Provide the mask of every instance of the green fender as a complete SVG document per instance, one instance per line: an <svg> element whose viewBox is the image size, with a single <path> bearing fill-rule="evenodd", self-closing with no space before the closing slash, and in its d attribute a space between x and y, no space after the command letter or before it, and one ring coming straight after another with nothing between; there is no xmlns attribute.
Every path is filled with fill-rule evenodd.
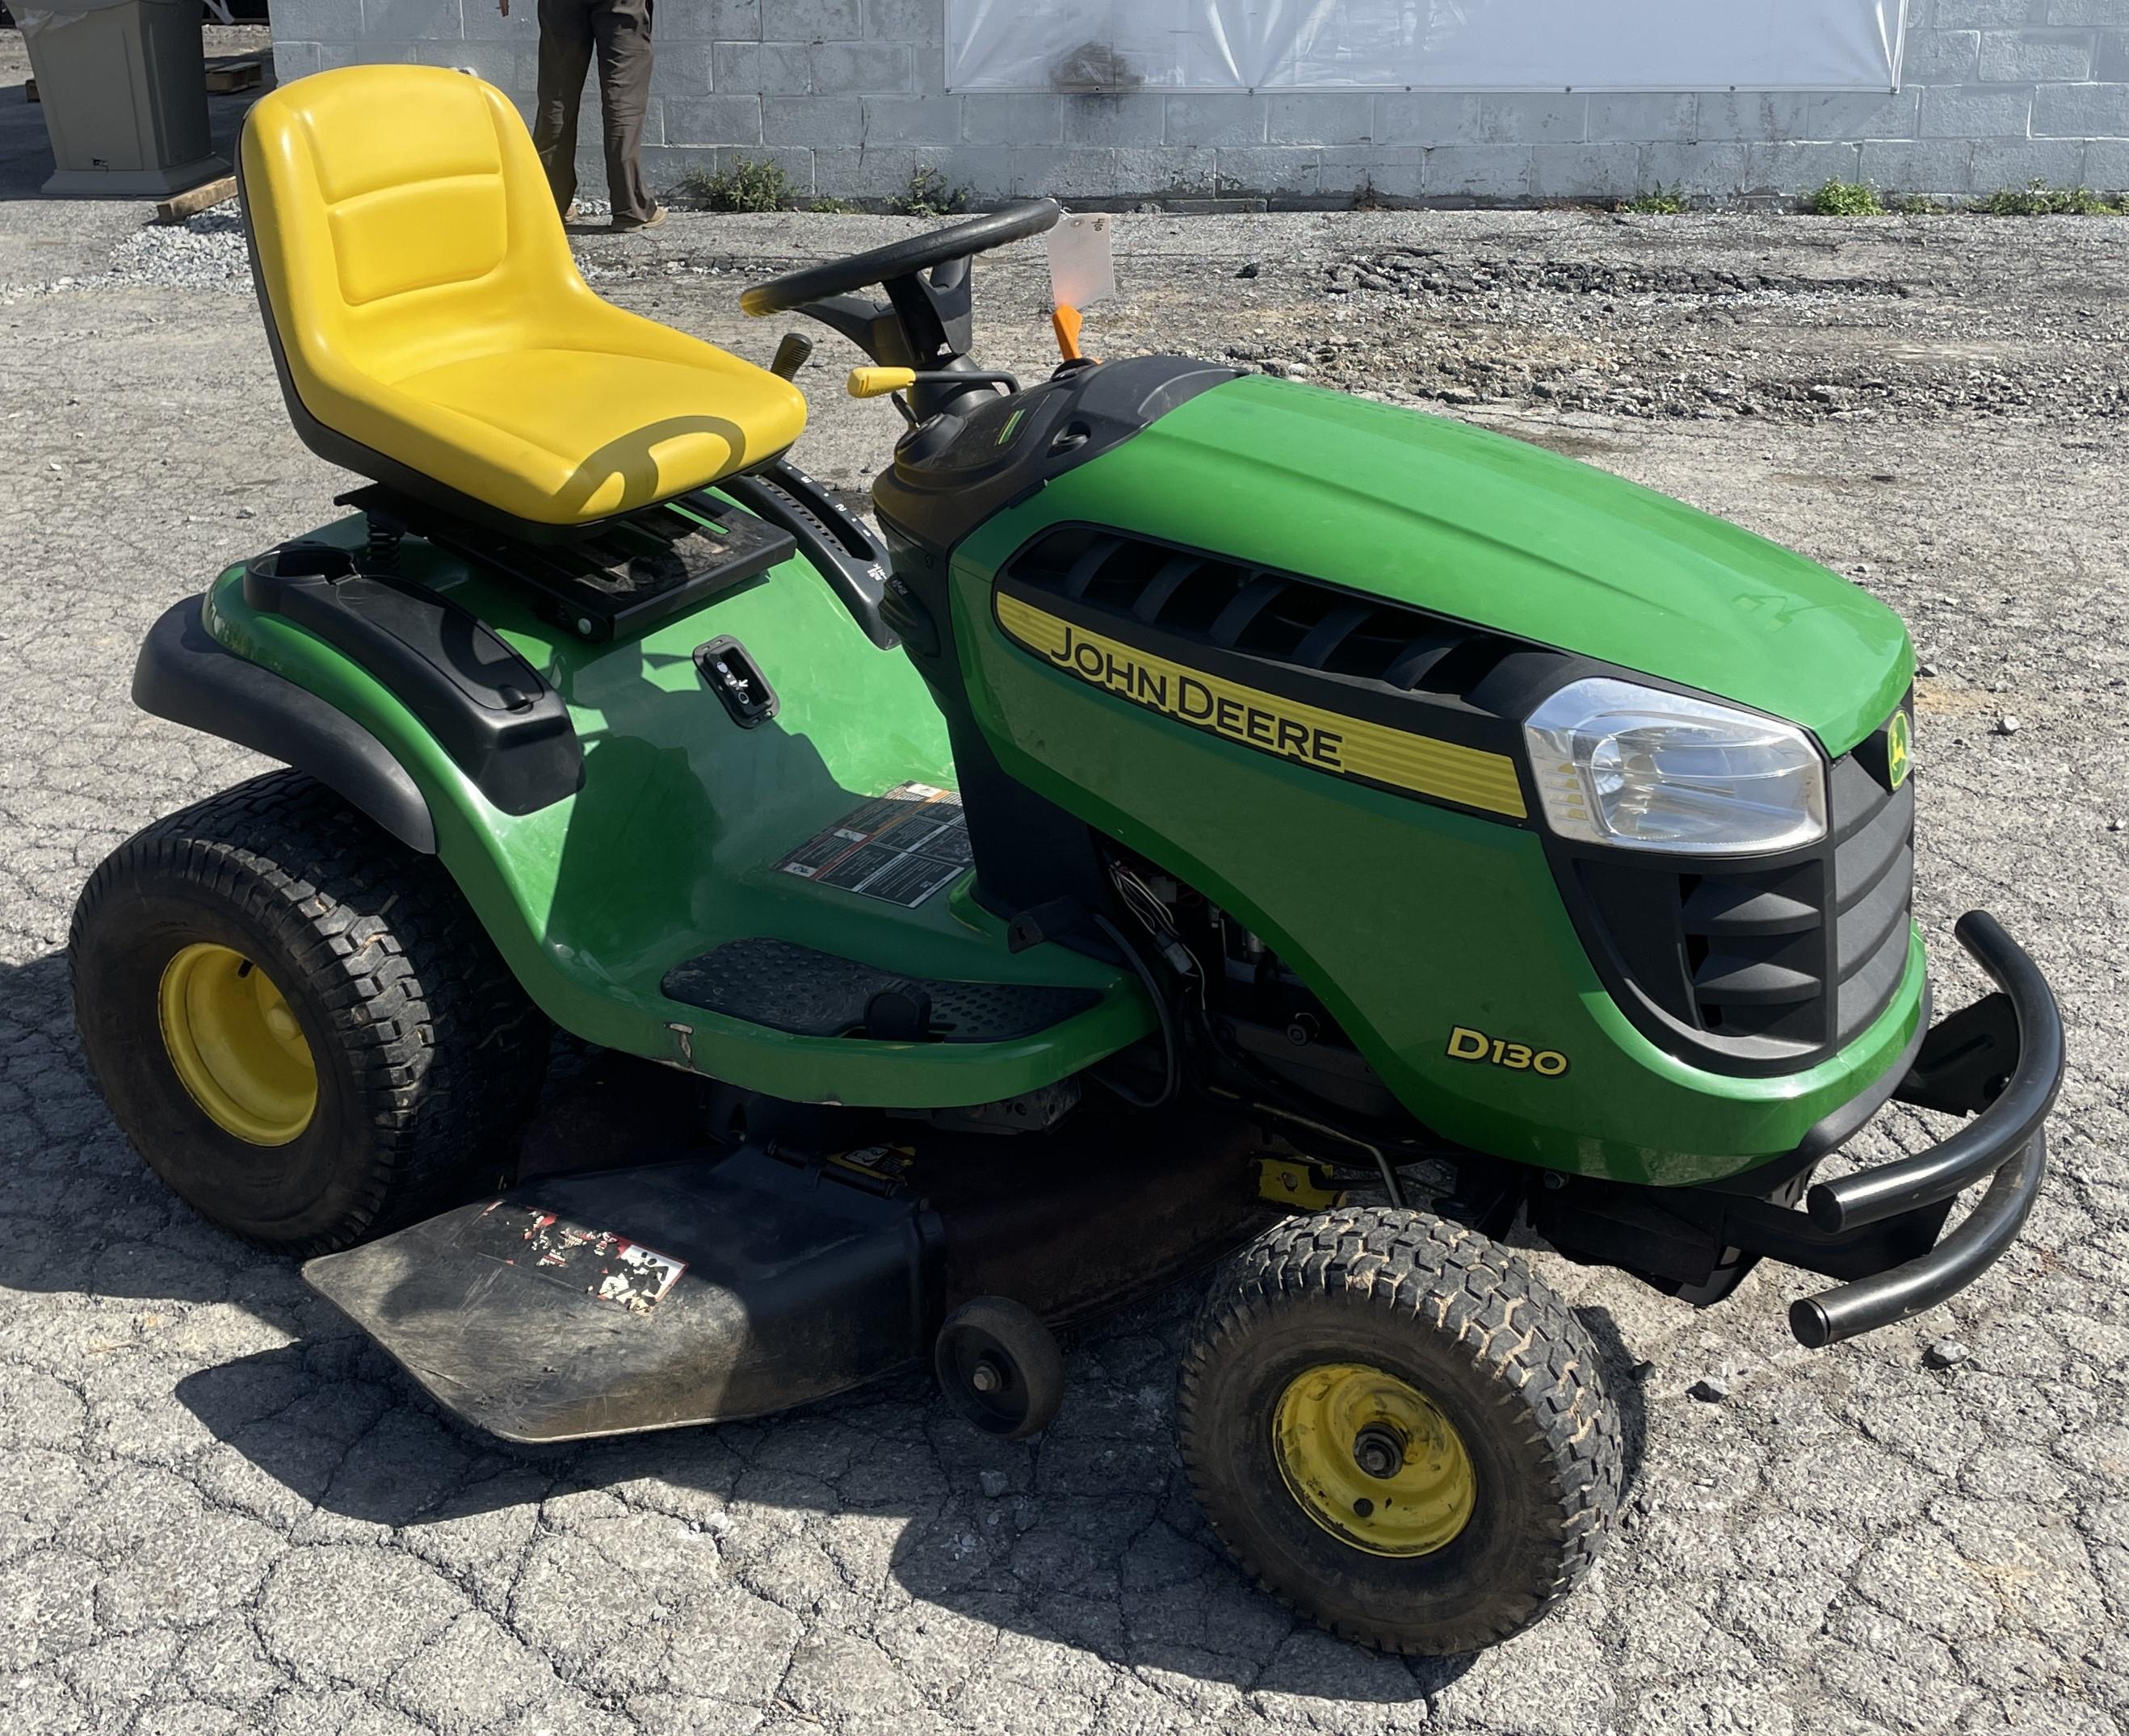
<svg viewBox="0 0 2129 1736"><path fill-rule="evenodd" d="M578 793L525 816L492 806L405 706L361 667L285 619L246 605L241 567L225 572L204 598L201 619L217 642L334 705L383 744L417 786L433 819L437 853L530 996L562 1028L593 1042L792 1100L898 1107L958 1107L1015 1096L1078 1072L1141 1037L1152 1023L1135 979L1055 944L1009 952L1003 922L952 888L908 911L777 871L783 854L871 797L907 780L953 786L944 723L906 657L871 645L809 564L794 559L633 640L592 646L540 621L520 594L412 539L403 546L407 573L479 615L562 694L584 750L584 779ZM669 1000L659 987L668 969L731 939L771 935L895 973L934 979L1041 983L1097 990L1100 1001L1036 1036L1000 1043L897 1043L793 1034ZM705 687L692 659L694 648L722 634L742 640L782 699L778 716L741 730ZM316 534L317 540L360 547L364 522L351 517Z"/></svg>

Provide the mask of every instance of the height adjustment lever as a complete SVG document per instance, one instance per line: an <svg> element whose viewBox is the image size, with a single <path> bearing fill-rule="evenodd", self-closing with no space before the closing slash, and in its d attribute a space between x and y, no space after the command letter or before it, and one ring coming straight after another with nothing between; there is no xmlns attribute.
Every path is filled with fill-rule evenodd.
<svg viewBox="0 0 2129 1736"><path fill-rule="evenodd" d="M813 340L801 333L794 331L785 334L780 340L769 370L786 381L792 381L812 355L815 347Z"/></svg>

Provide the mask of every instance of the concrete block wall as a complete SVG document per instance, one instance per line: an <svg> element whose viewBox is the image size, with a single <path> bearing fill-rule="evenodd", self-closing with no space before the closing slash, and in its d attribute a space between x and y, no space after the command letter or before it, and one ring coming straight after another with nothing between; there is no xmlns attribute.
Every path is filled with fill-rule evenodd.
<svg viewBox="0 0 2129 1736"><path fill-rule="evenodd" d="M801 197L884 201L929 168L981 201L1042 193L1083 202L1264 197L1275 204L1343 206L1370 194L1385 203L1598 199L1665 188L1714 202L1791 197L1832 179L1871 181L1884 189L1951 199L2028 183L2129 189L2129 0L1910 0L1903 88L1898 93L1439 93L947 94L942 88L944 0L659 0L645 167L654 188L747 157L775 160ZM272 0L276 71L282 80L355 60L409 60L473 68L530 106L536 59L536 0L515 0L506 20L493 0ZM595 96L588 94L581 133L583 192L603 193Z"/></svg>

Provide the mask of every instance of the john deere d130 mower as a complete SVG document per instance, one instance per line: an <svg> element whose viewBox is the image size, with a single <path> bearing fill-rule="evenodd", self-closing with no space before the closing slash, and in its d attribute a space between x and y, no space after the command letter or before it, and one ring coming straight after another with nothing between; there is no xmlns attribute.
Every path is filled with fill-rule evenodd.
<svg viewBox="0 0 2129 1736"><path fill-rule="evenodd" d="M749 313L807 315L865 352L850 389L895 398L908 425L873 488L879 538L788 461L805 417L795 333L770 371L603 302L579 276L525 129L500 93L453 71L393 65L304 78L251 111L241 164L259 297L290 416L309 446L365 479L344 519L234 567L152 628L133 686L144 708L286 763L141 831L93 876L71 936L79 1030L112 1111L154 1170L215 1224L308 1261L304 1273L450 1412L513 1442L553 1441L759 1415L926 1365L978 1428L1034 1434L1060 1400L1060 1326L1216 1267L1179 1372L1181 1457L1213 1528L1265 1588L1347 1637L1408 1652L1458 1652L1517 1632L1577 1582L1618 1501L1622 1448L1598 1350L1510 1236L1711 1305L1764 1258L1833 1281L1790 1309L1800 1341L1822 1348L1941 1302L2003 1253L2035 1200L2064 1051L2051 994L2023 951L1979 911L1955 932L2001 990L1935 1024L1912 916L1912 646L1895 616L1827 571L1684 506L1528 445L1407 411L1175 356L1065 360L1026 384L973 358L970 259L1057 221L1036 200L748 288ZM1892 1098L1971 1117L1934 1149L1819 1181L1822 1164Z"/></svg>

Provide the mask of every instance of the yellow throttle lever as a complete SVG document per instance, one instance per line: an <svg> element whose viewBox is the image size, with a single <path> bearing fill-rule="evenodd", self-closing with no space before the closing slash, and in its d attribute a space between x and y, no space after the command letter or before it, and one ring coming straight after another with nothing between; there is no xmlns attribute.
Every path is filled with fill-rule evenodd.
<svg viewBox="0 0 2129 1736"><path fill-rule="evenodd" d="M873 398L906 389L917 381L916 371L905 368L876 366L860 366L850 369L846 380L846 390L851 397L861 399Z"/></svg>
<svg viewBox="0 0 2129 1736"><path fill-rule="evenodd" d="M946 388L954 392L982 387L1001 387L1010 394L1021 390L1017 377L1007 372L952 368L921 371L902 367L870 366L850 369L846 378L846 390L853 398L870 398L899 392L919 384Z"/></svg>

